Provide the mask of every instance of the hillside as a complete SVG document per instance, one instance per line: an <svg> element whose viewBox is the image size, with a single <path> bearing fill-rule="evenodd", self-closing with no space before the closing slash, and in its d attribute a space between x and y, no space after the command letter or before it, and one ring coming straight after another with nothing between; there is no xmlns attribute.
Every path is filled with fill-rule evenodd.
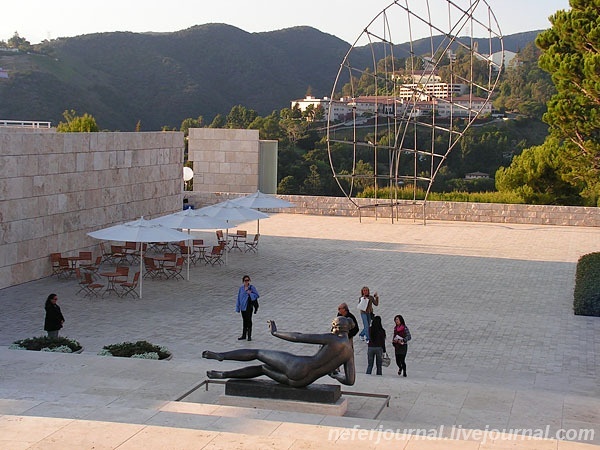
<svg viewBox="0 0 600 450"><path fill-rule="evenodd" d="M10 79L0 79L0 119L45 120L57 124L62 118L62 112L68 109L93 114L102 129L129 131L141 120L142 130L156 130L165 125L178 127L183 119L203 115L208 122L218 113L227 114L233 105L241 104L263 115L289 106L291 99L303 97L310 86L316 96L329 96L339 65L351 45L338 38L309 27L296 27L270 32L252 33L224 24L207 24L172 33L99 33L59 39L42 44L44 54L0 54L0 67L9 70ZM505 49L516 51L535 38L537 31L505 37ZM368 67L372 64L370 50L363 48L353 52L353 65Z"/></svg>

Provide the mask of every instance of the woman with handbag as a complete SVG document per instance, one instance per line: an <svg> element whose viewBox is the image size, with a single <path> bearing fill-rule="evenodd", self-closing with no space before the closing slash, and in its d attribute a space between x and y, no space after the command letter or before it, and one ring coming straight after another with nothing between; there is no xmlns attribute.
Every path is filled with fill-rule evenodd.
<svg viewBox="0 0 600 450"><path fill-rule="evenodd" d="M374 361L375 359L376 371L376 375L382 375L382 367L383 355L386 351L385 343L386 337L386 333L382 326L381 317L379 316L375 316L372 321L370 329L370 339L368 345L368 362L366 374L371 374L372 372Z"/></svg>
<svg viewBox="0 0 600 450"><path fill-rule="evenodd" d="M361 340L365 340L369 344L370 337L369 328L370 330L371 316L373 313L373 305L377 306L379 303L379 297L376 291L374 295L370 295L370 291L368 287L364 286L361 290L361 296L359 299L358 306L363 324L363 328L360 333L359 336Z"/></svg>
<svg viewBox="0 0 600 450"><path fill-rule="evenodd" d="M238 290L238 295L236 305L236 312L241 313L243 321L243 330L242 334L237 340L243 340L247 338L248 342L252 340L252 313L256 314L258 307L258 301L259 295L257 290L254 286L250 284L250 278L248 275L244 275L242 279L243 283Z"/></svg>
<svg viewBox="0 0 600 450"><path fill-rule="evenodd" d="M411 338L410 332L402 315L396 315L394 318L395 323L393 340L392 341L395 351L395 357L398 368L398 375L407 376L406 369L406 358L408 347L408 342Z"/></svg>

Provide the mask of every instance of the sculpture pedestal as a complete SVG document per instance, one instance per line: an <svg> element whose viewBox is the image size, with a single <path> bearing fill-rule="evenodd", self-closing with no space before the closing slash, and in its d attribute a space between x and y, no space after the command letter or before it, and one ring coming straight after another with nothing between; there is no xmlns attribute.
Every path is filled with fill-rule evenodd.
<svg viewBox="0 0 600 450"><path fill-rule="evenodd" d="M225 387L225 395L219 396L219 404L230 406L276 410L343 416L347 410L347 399L341 399L341 387L337 385L312 385L302 388L295 388L272 381L266 380L227 380Z"/></svg>

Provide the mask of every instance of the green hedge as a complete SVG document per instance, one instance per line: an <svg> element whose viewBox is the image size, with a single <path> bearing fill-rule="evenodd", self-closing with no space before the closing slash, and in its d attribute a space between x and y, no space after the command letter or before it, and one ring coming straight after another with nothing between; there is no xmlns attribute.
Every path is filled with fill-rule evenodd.
<svg viewBox="0 0 600 450"><path fill-rule="evenodd" d="M467 202L480 203L524 204L524 200L514 193L498 192L464 192L454 191L452 192L430 192L427 200L432 201ZM394 191L388 187L382 187L377 190L377 197L382 199L397 196L397 200L413 200L413 188L405 186ZM355 196L358 198L374 198L375 192L372 187L367 187L360 193ZM416 194L416 200L423 200L425 197L425 191L421 189L417 189Z"/></svg>
<svg viewBox="0 0 600 450"><path fill-rule="evenodd" d="M63 337L50 338L46 336L36 337L13 341L12 348L20 348L28 350L40 351L44 349L52 350L61 347L68 347L73 353L82 349L81 344L76 340Z"/></svg>
<svg viewBox="0 0 600 450"><path fill-rule="evenodd" d="M574 294L574 313L578 315L595 316L600 317L600 252L583 255L579 260L577 265Z"/></svg>
<svg viewBox="0 0 600 450"><path fill-rule="evenodd" d="M171 353L164 347L157 346L145 341L138 341L136 342L126 342L104 346L100 354L106 356L111 355L117 357L125 357L130 358L139 356L148 359L165 359L170 357ZM156 354L156 357L153 357L149 354Z"/></svg>

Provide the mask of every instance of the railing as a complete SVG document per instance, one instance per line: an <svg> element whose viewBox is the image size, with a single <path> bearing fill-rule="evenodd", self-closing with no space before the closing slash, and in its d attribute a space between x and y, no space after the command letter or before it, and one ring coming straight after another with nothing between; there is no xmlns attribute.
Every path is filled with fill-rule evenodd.
<svg viewBox="0 0 600 450"><path fill-rule="evenodd" d="M31 128L51 128L51 122L39 121L29 121L7 120L0 120L0 126L14 127Z"/></svg>

